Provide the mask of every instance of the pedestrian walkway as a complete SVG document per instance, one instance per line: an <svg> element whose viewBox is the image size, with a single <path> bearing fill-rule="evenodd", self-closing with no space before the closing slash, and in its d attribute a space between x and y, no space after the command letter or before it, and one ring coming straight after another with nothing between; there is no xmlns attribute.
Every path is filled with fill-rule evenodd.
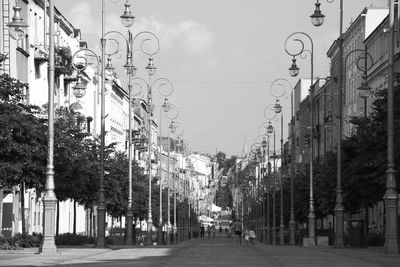
<svg viewBox="0 0 400 267"><path fill-rule="evenodd" d="M381 248L355 249L339 249L315 247L281 246L272 246L257 242L253 245L237 244L234 238L228 238L224 236L203 240L199 239L194 239L183 242L178 245L147 247L112 247L103 249L89 248L59 248L59 253L51 255L37 254L37 250L30 249L19 251L0 251L0 266L106 266L290 266L321 266L325 267L336 266L363 267L400 266L400 255L392 256L385 256Z"/></svg>

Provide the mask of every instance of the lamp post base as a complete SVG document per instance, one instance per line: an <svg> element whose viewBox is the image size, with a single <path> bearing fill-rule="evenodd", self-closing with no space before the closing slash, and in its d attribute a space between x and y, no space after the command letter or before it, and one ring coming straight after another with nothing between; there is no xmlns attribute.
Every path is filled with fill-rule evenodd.
<svg viewBox="0 0 400 267"><path fill-rule="evenodd" d="M272 245L277 245L276 238L277 238L276 233L276 227L273 226L272 229Z"/></svg>
<svg viewBox="0 0 400 267"><path fill-rule="evenodd" d="M52 254L57 253L57 247L55 244L55 235L54 231L55 227L55 217L56 205L57 201L55 197L54 198L50 197L45 197L43 201L44 203L44 235L43 242L40 248L39 247L39 252L42 254Z"/></svg>
<svg viewBox="0 0 400 267"><path fill-rule="evenodd" d="M344 248L344 210L343 205L341 205L340 203L336 205L335 210L335 238L334 247L337 248Z"/></svg>
<svg viewBox="0 0 400 267"><path fill-rule="evenodd" d="M177 228L175 225L173 228L173 242L174 244L178 244L178 233Z"/></svg>
<svg viewBox="0 0 400 267"><path fill-rule="evenodd" d="M126 239L125 241L128 246L132 245L133 241L133 215L132 211L128 206L128 209L126 219L126 228L127 226L126 233Z"/></svg>
<svg viewBox="0 0 400 267"><path fill-rule="evenodd" d="M279 238L280 244L280 245L284 245L285 244L284 237L284 225L280 225L279 230L279 234L280 240Z"/></svg>
<svg viewBox="0 0 400 267"><path fill-rule="evenodd" d="M150 218L147 223L147 240L146 242L147 246L151 246L153 245L152 234L152 225L153 227L152 221Z"/></svg>
<svg viewBox="0 0 400 267"><path fill-rule="evenodd" d="M384 249L384 253L388 255L395 255L399 254L398 233L397 229L398 225L397 204L397 194L392 194L387 192L384 198L386 215L386 229Z"/></svg>
<svg viewBox="0 0 400 267"><path fill-rule="evenodd" d="M172 243L172 228L170 224L168 224L167 229L166 244L168 245Z"/></svg>
<svg viewBox="0 0 400 267"><path fill-rule="evenodd" d="M157 243L158 245L162 245L163 243L163 223L161 222L160 221L157 233Z"/></svg>
<svg viewBox="0 0 400 267"><path fill-rule="evenodd" d="M100 207L100 204L97 208L98 214L98 232L96 246L98 248L104 248L106 247L105 240L105 208L102 204Z"/></svg>
<svg viewBox="0 0 400 267"><path fill-rule="evenodd" d="M295 245L295 228L296 224L294 220L290 220L289 225L289 245Z"/></svg>

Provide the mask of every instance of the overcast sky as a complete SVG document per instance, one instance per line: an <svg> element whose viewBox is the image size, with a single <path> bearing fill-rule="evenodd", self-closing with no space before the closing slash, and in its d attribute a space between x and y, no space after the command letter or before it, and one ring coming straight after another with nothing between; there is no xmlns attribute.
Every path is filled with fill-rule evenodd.
<svg viewBox="0 0 400 267"><path fill-rule="evenodd" d="M151 31L159 37L162 50L153 58L158 70L155 78L169 78L174 83L174 92L169 99L180 111L178 120L184 125L185 135L194 151L212 153L217 150L225 152L228 156L241 154L246 139L248 149L258 135L259 125L266 121L264 117L264 108L275 101L275 97L271 96L270 83L277 78L287 78L294 84L297 80L289 77L288 72L291 60L284 50L285 39L293 32L302 31L310 35L314 42L314 76L323 78L327 76L330 63L326 56L326 52L339 33L339 0L331 4L321 0L321 12L326 15L324 24L318 28L311 25L309 16L313 13L315 0L288 0L284 1L256 0L139 0L130 3L136 21L131 30L135 33L145 30ZM75 27L81 29L83 39L88 42L90 48L98 50L101 31L101 0L56 0L55 5ZM344 0L344 29L366 6L387 7L387 0ZM121 26L119 17L122 13L124 1L106 0L106 31L119 30L125 33L126 29ZM310 78L310 60L307 58L298 62L301 78ZM288 119L290 114L290 103L288 98L281 101L284 106L285 127L284 132L286 137ZM143 69L147 61L143 59L135 63L139 69ZM138 70L138 76L147 77L143 71ZM156 110L161 105L156 95ZM280 132L280 123L275 123Z"/></svg>

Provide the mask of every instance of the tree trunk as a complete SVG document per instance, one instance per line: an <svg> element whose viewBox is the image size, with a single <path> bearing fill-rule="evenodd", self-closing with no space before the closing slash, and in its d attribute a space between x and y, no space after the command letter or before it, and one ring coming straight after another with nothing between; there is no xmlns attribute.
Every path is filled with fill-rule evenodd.
<svg viewBox="0 0 400 267"><path fill-rule="evenodd" d="M364 244L362 245L367 246L368 246L368 237L369 221L369 209L368 205L365 205L364 220Z"/></svg>
<svg viewBox="0 0 400 267"><path fill-rule="evenodd" d="M25 198L25 189L24 182L22 182L21 185L20 194L21 212L21 217L22 227L21 231L23 235L26 234L25 216L25 204L24 206Z"/></svg>
<svg viewBox="0 0 400 267"><path fill-rule="evenodd" d="M89 235L91 238L93 231L92 232L93 225L93 209L91 206L90 210L89 223Z"/></svg>
<svg viewBox="0 0 400 267"><path fill-rule="evenodd" d="M59 200L57 200L56 216L56 236L60 235L59 234L59 218L60 220L59 216L60 218L59 209Z"/></svg>
<svg viewBox="0 0 400 267"><path fill-rule="evenodd" d="M77 201L73 200L73 234L76 234L76 202Z"/></svg>
<svg viewBox="0 0 400 267"><path fill-rule="evenodd" d="M0 236L2 236L2 226L3 210L3 203L4 193L3 189L0 189Z"/></svg>

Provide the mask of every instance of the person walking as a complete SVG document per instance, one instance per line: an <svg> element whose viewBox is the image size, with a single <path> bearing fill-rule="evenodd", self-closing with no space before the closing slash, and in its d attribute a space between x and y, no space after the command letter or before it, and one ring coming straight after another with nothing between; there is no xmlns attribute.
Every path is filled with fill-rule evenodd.
<svg viewBox="0 0 400 267"><path fill-rule="evenodd" d="M200 228L200 236L203 241L205 238L205 229L204 225L201 225Z"/></svg>
<svg viewBox="0 0 400 267"><path fill-rule="evenodd" d="M207 231L208 239L212 238L211 237L211 228L208 224Z"/></svg>
<svg viewBox="0 0 400 267"><path fill-rule="evenodd" d="M234 229L236 237L236 242L240 244L241 244L242 234L242 226L240 222L241 221L236 221L234 225Z"/></svg>
<svg viewBox="0 0 400 267"><path fill-rule="evenodd" d="M252 228L249 232L249 234L250 244L254 245L254 241L256 237L255 232Z"/></svg>

